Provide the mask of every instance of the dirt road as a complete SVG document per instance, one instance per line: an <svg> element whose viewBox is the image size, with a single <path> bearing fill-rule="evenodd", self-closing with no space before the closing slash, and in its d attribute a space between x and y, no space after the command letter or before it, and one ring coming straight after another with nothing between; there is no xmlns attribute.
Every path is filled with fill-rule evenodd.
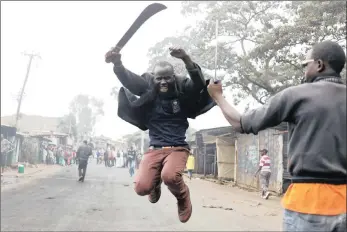
<svg viewBox="0 0 347 232"><path fill-rule="evenodd" d="M257 194L235 188L222 186L203 180L194 179L186 182L190 188L193 205L193 214L191 219L185 224L180 223L177 216L176 201L163 184L161 200L156 204L149 203L146 197L138 197L132 189L132 178L129 177L127 169L117 168L106 168L102 165L96 165L94 159L88 167L86 180L83 184L76 181L77 173L76 166L65 167L48 175L36 176L34 181L14 188L9 188L2 191L1 202L1 231L8 231L43 231L172 231L279 231L281 227L282 212L278 198L273 198L267 201L260 199Z"/></svg>

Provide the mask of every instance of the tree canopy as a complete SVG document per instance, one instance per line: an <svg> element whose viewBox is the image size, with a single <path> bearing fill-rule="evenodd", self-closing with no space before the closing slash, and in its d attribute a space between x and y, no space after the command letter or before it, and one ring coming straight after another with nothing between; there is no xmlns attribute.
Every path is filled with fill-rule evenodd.
<svg viewBox="0 0 347 232"><path fill-rule="evenodd" d="M91 137L93 133L96 122L98 117L104 115L103 106L104 105L103 101L91 96L80 94L75 97L70 104L70 117L73 117L76 121L76 130L79 137L83 139L85 137ZM66 128L66 122L65 125Z"/></svg>
<svg viewBox="0 0 347 232"><path fill-rule="evenodd" d="M215 67L215 39L216 21L219 21L218 32L218 59L217 72L224 85L233 91L235 105L246 96L252 96L257 102L264 104L268 98L287 87L298 84L303 75L303 70L300 63L304 58L308 50L314 44L328 39L340 43L345 49L346 41L346 1L238 1L183 1L181 14L185 17L194 16L200 18L195 24L187 28L179 35L166 38L149 49L148 54L151 69L158 60L166 60L172 62L178 72L184 73L185 69L182 62L169 56L168 47L173 46L182 46L202 68L207 79L211 78Z"/></svg>
<svg viewBox="0 0 347 232"><path fill-rule="evenodd" d="M61 118L57 128L60 132L65 133L70 135L75 139L77 139L78 134L77 129L77 124L76 119L74 115L75 114L70 113L66 115L65 115Z"/></svg>

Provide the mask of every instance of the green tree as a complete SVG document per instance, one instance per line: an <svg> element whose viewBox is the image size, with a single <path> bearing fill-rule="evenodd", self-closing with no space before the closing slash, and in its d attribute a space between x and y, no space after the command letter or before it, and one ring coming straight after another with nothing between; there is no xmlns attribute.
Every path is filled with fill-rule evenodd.
<svg viewBox="0 0 347 232"><path fill-rule="evenodd" d="M98 117L102 116L104 115L103 106L104 105L103 101L91 96L80 94L75 97L70 104L70 112L75 118L77 122L77 133L80 138L91 137Z"/></svg>
<svg viewBox="0 0 347 232"><path fill-rule="evenodd" d="M346 40L346 2L342 1L266 1L242 1L238 2L232 1L183 1L182 6L182 15L187 16L199 16L200 20L193 26L187 28L178 36L166 38L149 49L150 67L159 59L169 60L168 46L180 46L189 51L194 60L202 66L206 78L211 78L214 70L215 38L215 31L216 19L219 23L218 56L217 71L225 86L233 90L235 105L246 96L251 96L262 105L271 96L287 87L298 84L303 75L303 70L300 64L309 48L316 43L328 39L339 42L345 48Z"/></svg>

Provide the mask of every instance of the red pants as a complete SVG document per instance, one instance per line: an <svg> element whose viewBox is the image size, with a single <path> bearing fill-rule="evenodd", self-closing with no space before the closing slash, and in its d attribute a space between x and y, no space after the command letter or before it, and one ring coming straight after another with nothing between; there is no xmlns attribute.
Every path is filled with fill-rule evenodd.
<svg viewBox="0 0 347 232"><path fill-rule="evenodd" d="M147 195L158 185L161 184L161 180L165 183L172 194L178 199L183 199L188 197L187 186L183 181L182 172L184 171L189 153L188 149L181 147L174 147L176 148L171 148L156 150L150 150L146 153L144 155L135 178L135 190L137 194L142 196Z"/></svg>

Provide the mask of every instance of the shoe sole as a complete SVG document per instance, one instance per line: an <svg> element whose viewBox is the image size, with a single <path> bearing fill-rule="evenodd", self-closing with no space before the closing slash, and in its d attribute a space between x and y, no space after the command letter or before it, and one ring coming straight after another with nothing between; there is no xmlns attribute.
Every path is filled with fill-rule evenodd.
<svg viewBox="0 0 347 232"><path fill-rule="evenodd" d="M154 201L153 202L149 196L148 198L149 202L153 204L157 203L159 200L161 196L161 190L158 198L159 199L157 199Z"/></svg>
<svg viewBox="0 0 347 232"><path fill-rule="evenodd" d="M188 222L191 217L192 213L192 208L193 208L191 204L191 208L189 217L185 220L184 221L180 220L183 224L184 223Z"/></svg>

